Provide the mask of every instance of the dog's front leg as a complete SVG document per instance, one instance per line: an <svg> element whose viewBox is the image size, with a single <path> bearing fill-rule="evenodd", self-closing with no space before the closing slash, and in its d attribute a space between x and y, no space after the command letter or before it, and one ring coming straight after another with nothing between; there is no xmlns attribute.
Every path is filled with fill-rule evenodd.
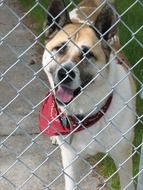
<svg viewBox="0 0 143 190"><path fill-rule="evenodd" d="M80 160L77 156L75 151L69 146L67 147L62 147L61 150L63 166L64 171L65 183L65 190L75 190L77 189L77 185L80 175Z"/></svg>
<svg viewBox="0 0 143 190"><path fill-rule="evenodd" d="M132 176L132 158L130 158L132 154L132 148L130 144L124 144L124 147L120 147L120 145L118 145L118 148L116 150L112 151L111 156L113 159L116 165L117 169L119 169L119 173L120 183L121 189L126 190L132 190L136 189L134 187Z"/></svg>

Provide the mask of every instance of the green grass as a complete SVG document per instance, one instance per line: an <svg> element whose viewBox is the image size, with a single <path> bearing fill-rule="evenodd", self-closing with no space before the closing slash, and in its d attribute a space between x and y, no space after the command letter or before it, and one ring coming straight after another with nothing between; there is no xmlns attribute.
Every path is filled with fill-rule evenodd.
<svg viewBox="0 0 143 190"><path fill-rule="evenodd" d="M122 46L126 45L125 46L123 50L128 58L132 66L134 65L142 58L143 54L143 29L139 30L138 32L139 28L143 25L143 7L138 3L137 3L130 9L125 14L124 11L136 1L132 0L126 0L124 1L116 0L116 7L119 13L122 14L121 20L125 23L120 22L119 25L119 31L120 39ZM33 22L35 27L34 28L36 34L39 35L42 30L43 23L45 16L45 12L38 4L31 12L27 17ZM97 169L99 173L107 178L108 177L116 170L111 158L107 157L100 163L96 169ZM135 127L135 134L134 145L137 147L141 142L141 140L143 132L143 127L141 123L137 123L139 124ZM141 61L133 70L137 78L143 81L143 61ZM22 5L26 11L30 9L31 7L35 5L35 0L19 0ZM119 188L119 182L117 174L113 179L109 182L112 187L114 190L118 190ZM143 114L143 100L141 100L138 96L137 101L137 111L138 115L139 115ZM135 174L138 172L139 156L140 155L136 154L133 159L134 163L134 169L133 173ZM99 154L95 157L93 157L89 160L93 163L94 163L98 160L99 160L104 156L101 154ZM48 2L50 2L50 0L40 0L40 2L45 8L48 7ZM139 89L140 85L137 81L137 89ZM130 43L127 42L131 39ZM143 0L139 1L143 3ZM140 44L137 42L139 40ZM128 43L128 45L124 44ZM69 2L68 0L67 3ZM43 37L42 40L43 42Z"/></svg>
<svg viewBox="0 0 143 190"><path fill-rule="evenodd" d="M42 32L43 22L45 18L45 14L46 16L45 12L42 7L38 4L36 6L35 0L19 0L20 3L25 10L26 11L30 11L28 10L32 9L28 15L27 14L26 19L31 21L31 23L34 23L34 27L33 27L35 32L37 35L41 33ZM40 0L41 5L45 7L46 8L48 7L48 3L47 2L49 1L45 0Z"/></svg>
<svg viewBox="0 0 143 190"><path fill-rule="evenodd" d="M119 28L121 44L124 46L130 39L131 41L123 50L128 58L131 65L135 64L142 58L143 54L143 29L139 30L139 29L143 24L143 7L138 3L137 3L125 14L120 18L124 21L124 22L132 31L132 32L122 23L119 24ZM135 128L135 134L134 145L137 147L141 142L143 131L143 126L140 122ZM134 0L127 0L123 2L125 3L117 3L117 8L120 13L123 13L127 8L133 4ZM141 80L139 81L143 81L143 61L142 61L134 68L134 72L136 76ZM138 96L137 101L137 112L139 115L143 114L143 100L141 100ZM138 169L139 157L137 153L134 157L134 174L138 173ZM138 82L137 85L137 89L140 89L140 86ZM132 40L133 34L134 33L135 34L133 39ZM139 40L140 44L136 41Z"/></svg>

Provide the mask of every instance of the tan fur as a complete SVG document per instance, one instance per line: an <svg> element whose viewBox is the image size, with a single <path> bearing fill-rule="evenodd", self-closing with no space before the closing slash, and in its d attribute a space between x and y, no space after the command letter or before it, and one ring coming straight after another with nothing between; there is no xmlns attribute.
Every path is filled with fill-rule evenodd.
<svg viewBox="0 0 143 190"><path fill-rule="evenodd" d="M97 7L93 8L95 7L91 8L93 7L87 9L86 7L82 7L80 8L79 8L77 12L78 18L82 20L86 20L88 17L88 21L89 25L91 21L91 23L95 20L96 20L97 17L100 11L100 9L96 10L95 8ZM73 20L73 22L78 22L75 20Z"/></svg>
<svg viewBox="0 0 143 190"><path fill-rule="evenodd" d="M88 17L88 21L90 25L90 22L94 22L99 14L103 7L105 2L100 0L84 0L78 5L77 12L78 18L81 20L87 20ZM72 19L72 22L78 22L78 20L74 19ZM109 0L109 2L111 1L112 4L113 2L114 1Z"/></svg>
<svg viewBox="0 0 143 190"><path fill-rule="evenodd" d="M76 63L79 61L80 51L81 45L84 45L90 48L94 53L94 54L97 58L97 59L101 61L101 63L105 63L105 55L100 43L98 42L99 40L95 35L94 31L90 28L88 26L84 26L84 27L80 24L69 24L64 27L63 30L59 31L55 37L46 45L47 50L51 51L58 45L59 45L64 42L68 42L69 49L72 49L72 51L69 51L67 50L66 54L59 56L61 57L56 60L60 63L61 63L68 59L73 60L75 61L76 58ZM98 45L95 45L96 44Z"/></svg>
<svg viewBox="0 0 143 190"><path fill-rule="evenodd" d="M80 6L89 8L92 7L97 7L102 3L101 0L89 0L91 1L87 0L83 0L79 5Z"/></svg>
<svg viewBox="0 0 143 190"><path fill-rule="evenodd" d="M98 4L97 6L94 2L92 7L92 4L91 7L83 7L85 6L81 7L82 6L78 7L77 12L78 17L79 19L84 21L85 20L88 18L88 22L86 22L90 24L95 21L99 13L100 13L101 8L102 7L98 8ZM77 23L79 21L75 19L72 19L72 23L73 22Z"/></svg>
<svg viewBox="0 0 143 190"><path fill-rule="evenodd" d="M106 1L103 0L84 0L78 5L83 6L84 6L88 8L89 7L98 7L100 5L104 2ZM114 0L107 0L108 2L113 3L114 3Z"/></svg>

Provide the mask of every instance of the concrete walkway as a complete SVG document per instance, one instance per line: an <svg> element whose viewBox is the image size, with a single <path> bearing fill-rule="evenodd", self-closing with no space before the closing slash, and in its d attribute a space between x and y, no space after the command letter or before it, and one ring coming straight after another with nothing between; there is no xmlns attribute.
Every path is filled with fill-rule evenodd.
<svg viewBox="0 0 143 190"><path fill-rule="evenodd" d="M19 15L23 15L23 11L20 11L15 1L4 1L5 3L0 3L0 37L1 39L0 48L0 110L1 108L0 117L0 173L3 177L0 177L0 190L14 190L18 189L27 190L40 190L44 189L63 190L63 175L61 175L62 167L60 157L60 150L52 145L48 138L44 136L36 137L39 133L38 124L38 114L39 106L35 106L42 100L48 90L47 82L40 78L44 75L41 71L38 76L34 73L39 70L41 65L38 63L30 67L31 60L40 61L37 57L39 57L35 46L31 47L34 42L34 37L26 28L22 23L20 24L18 19ZM95 189L95 178L91 176L84 183L84 189ZM55 150L51 156L50 153L54 150ZM45 187L50 184L49 188ZM55 183L51 183L54 179Z"/></svg>

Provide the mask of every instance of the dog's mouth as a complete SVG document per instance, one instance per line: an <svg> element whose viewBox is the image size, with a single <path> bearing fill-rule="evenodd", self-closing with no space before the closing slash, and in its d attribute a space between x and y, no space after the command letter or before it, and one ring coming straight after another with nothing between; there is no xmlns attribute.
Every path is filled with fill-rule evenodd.
<svg viewBox="0 0 143 190"><path fill-rule="evenodd" d="M59 85L55 90L55 92L56 98L58 102L64 104L68 104L80 93L81 89L80 87L74 90L75 89L71 89L62 85Z"/></svg>

